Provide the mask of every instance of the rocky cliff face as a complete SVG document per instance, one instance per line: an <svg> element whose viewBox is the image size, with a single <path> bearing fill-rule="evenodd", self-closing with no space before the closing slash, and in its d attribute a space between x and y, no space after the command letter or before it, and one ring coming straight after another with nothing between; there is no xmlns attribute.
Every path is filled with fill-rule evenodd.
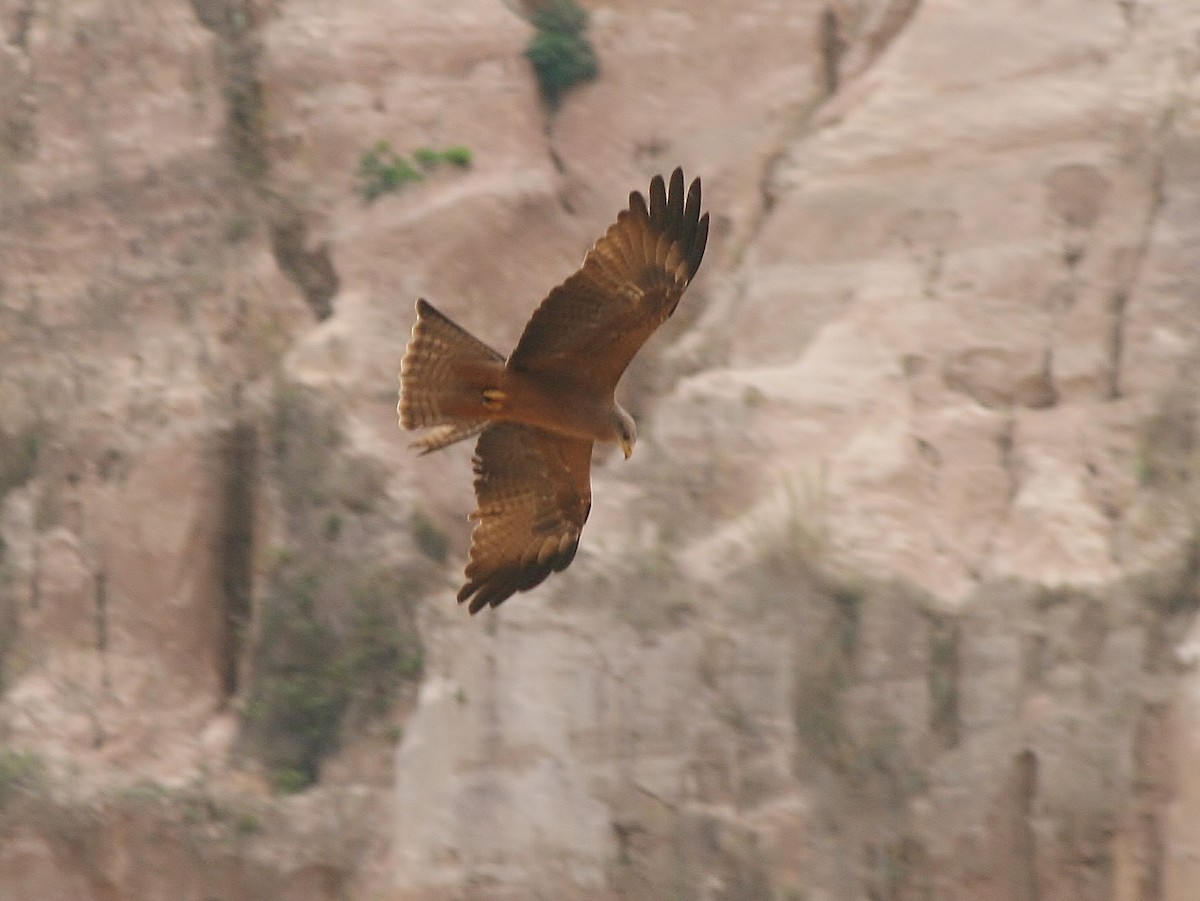
<svg viewBox="0 0 1200 901"><path fill-rule="evenodd" d="M532 33L524 4L201 0L57 5L0 0L0 895L18 899L312 898L1099 899L1183 901L1196 893L1200 786L1189 765L1200 743L1195 673L1200 393L1200 10L1189 0L1135 3L677 2L587 4L601 73L548 115L523 53ZM493 613L469 619L451 600L468 539L469 447L417 459L394 423L396 373L417 296L426 296L498 348L509 346L543 292L571 270L632 189L678 164L703 177L714 226L707 259L684 304L626 375L624 399L641 423L633 460L597 460L593 514L573 568ZM359 163L383 139L399 154L461 145L473 158L365 203Z"/></svg>

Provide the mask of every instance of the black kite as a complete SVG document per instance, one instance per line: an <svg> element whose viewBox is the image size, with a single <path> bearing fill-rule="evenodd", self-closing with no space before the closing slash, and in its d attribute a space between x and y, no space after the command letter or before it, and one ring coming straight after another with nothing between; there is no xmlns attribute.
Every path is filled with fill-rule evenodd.
<svg viewBox="0 0 1200 901"><path fill-rule="evenodd" d="M640 192L631 192L629 205L586 256L580 269L551 291L532 316L507 360L421 299L417 303L417 320L401 366L400 423L407 429L430 428L415 445L426 453L479 433L473 462L478 509L470 515L476 522L459 602L468 601L471 614L533 587L572 562L591 505L590 468L594 441L619 441L627 458L637 437L633 418L613 399L617 382L643 343L671 315L702 260L708 234L709 214L701 215L701 180L693 180L685 195L682 170L673 171L668 188L660 175L651 180L648 204Z"/></svg>

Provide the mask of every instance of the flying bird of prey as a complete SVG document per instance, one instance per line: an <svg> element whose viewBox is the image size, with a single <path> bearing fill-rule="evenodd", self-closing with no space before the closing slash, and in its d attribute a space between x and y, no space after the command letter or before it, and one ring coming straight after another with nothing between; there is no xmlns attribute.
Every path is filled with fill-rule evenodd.
<svg viewBox="0 0 1200 901"><path fill-rule="evenodd" d="M636 439L635 422L614 399L615 387L629 363L650 335L671 315L702 260L708 234L709 214L700 215L701 187L697 178L686 191L682 171L676 168L667 187L660 175L650 181L649 204L639 191L631 193L628 206L588 252L580 269L552 290L532 315L508 360L421 299L416 304L417 319L400 370L399 420L405 429L429 428L414 445L426 453L478 434L473 463L477 508L464 584L457 596L473 613L537 585L572 562L591 504L590 467L594 442L619 442L627 459Z"/></svg>

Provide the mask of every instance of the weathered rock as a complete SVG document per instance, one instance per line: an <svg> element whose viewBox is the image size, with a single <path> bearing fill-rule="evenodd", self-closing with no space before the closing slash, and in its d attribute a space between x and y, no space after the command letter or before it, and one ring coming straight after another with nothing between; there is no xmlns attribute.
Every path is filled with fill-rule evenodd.
<svg viewBox="0 0 1200 901"><path fill-rule="evenodd" d="M1197 599L1195 529L1200 473L1200 103L1200 11L1188 0L1152 4L1024 3L611 3L591 10L601 73L548 115L522 52L532 31L516 4L159 2L126 8L100 2L55 9L0 2L0 629L0 894L17 898L773 898L1190 899L1197 798L1186 773L1197 727L1189 635ZM469 447L417 459L395 423L396 368L421 295L504 352L546 289L568 273L632 188L679 163L703 177L714 226L707 259L683 306L632 368L622 391L642 422L638 454L627 464L597 455L594 510L573 568L494 613L470 620L451 601L468 540ZM349 608L362 573L394 573L398 608L419 600L422 686L401 692L387 723L351 719L317 789L273 799L252 752L254 687L271 593L321 577L324 603ZM381 139L401 154L462 144L473 159L366 203L358 165ZM321 402L285 431L297 390Z"/></svg>

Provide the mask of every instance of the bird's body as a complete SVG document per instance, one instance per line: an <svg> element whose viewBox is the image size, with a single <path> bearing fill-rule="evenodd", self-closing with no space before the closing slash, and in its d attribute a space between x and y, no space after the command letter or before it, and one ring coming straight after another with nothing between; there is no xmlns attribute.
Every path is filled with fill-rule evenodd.
<svg viewBox="0 0 1200 901"><path fill-rule="evenodd" d="M700 216L700 181L693 181L685 197L682 171L675 169L668 190L661 176L651 181L649 206L637 191L630 195L630 205L587 254L581 269L549 293L530 320L507 360L421 299L417 303L417 321L401 367L400 423L406 428L429 428L415 444L427 453L478 433L474 464L477 505L466 584L457 596L474 612L534 586L572 561L590 508L590 465L593 442L619 442L628 458L637 435L634 420L614 400L616 384L633 356L653 331L670 316L704 256L709 215Z"/></svg>

